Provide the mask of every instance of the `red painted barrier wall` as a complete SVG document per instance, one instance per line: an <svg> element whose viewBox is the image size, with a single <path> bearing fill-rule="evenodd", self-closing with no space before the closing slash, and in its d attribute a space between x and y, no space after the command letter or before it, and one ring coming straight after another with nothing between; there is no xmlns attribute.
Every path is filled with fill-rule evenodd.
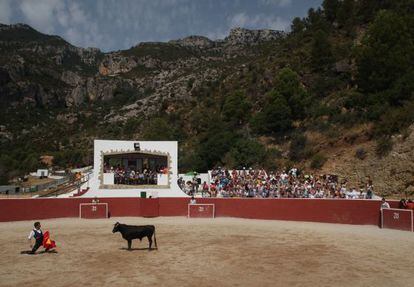
<svg viewBox="0 0 414 287"><path fill-rule="evenodd" d="M380 202L368 200L340 200L318 199L199 199L196 203L214 203L215 207L216 217L234 217L256 219L270 219L319 222L354 224L362 224L379 225L380 221ZM160 198L160 216L187 216L187 209L188 199L176 198Z"/></svg>
<svg viewBox="0 0 414 287"><path fill-rule="evenodd" d="M197 203L215 203L216 217L230 217L303 221L352 224L359 224L380 225L380 201L362 200L318 199L231 199L206 198L197 199ZM79 217L79 203L91 202L91 199L79 198L62 199L55 198L53 199L0 199L0 221L28 220L65 217ZM187 206L189 202L189 198L163 198L153 199L129 198L100 198L100 203L108 203L109 212L111 217L126 216L187 216ZM390 202L392 207L396 206L398 202Z"/></svg>
<svg viewBox="0 0 414 287"><path fill-rule="evenodd" d="M159 199L157 198L151 199L147 198L149 199L140 199L141 215L141 216L146 217L158 217L159 215Z"/></svg>
<svg viewBox="0 0 414 287"><path fill-rule="evenodd" d="M90 203L92 199L72 198L68 199L54 198L43 198L41 199L0 199L0 222L9 221L55 218L70 217L79 217L79 203ZM140 207L140 201L136 198L104 198L99 200L102 203L108 203L108 205L110 216L141 216Z"/></svg>
<svg viewBox="0 0 414 287"><path fill-rule="evenodd" d="M391 208L393 209L383 209L382 211L383 215L382 222L382 228L396 229L399 230L414 231L413 228L413 211L411 210L397 209Z"/></svg>

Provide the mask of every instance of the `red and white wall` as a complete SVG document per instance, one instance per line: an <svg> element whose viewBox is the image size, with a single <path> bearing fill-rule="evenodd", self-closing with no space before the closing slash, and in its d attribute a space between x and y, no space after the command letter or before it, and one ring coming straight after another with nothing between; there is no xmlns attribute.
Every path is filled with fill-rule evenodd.
<svg viewBox="0 0 414 287"><path fill-rule="evenodd" d="M372 200L349 200L327 199L232 199L206 198L197 200L197 203L215 203L215 217L231 217L257 219L285 220L366 225L375 225L380 226L381 221L380 210L380 201ZM79 209L80 203L91 203L91 198L71 198L67 199L55 198L45 198L43 199L0 199L0 222L11 221L71 217L79 217ZM107 203L110 217L135 216L153 217L158 216L187 216L189 198L162 198L144 199L135 197L129 198L99 197L100 203ZM390 202L391 207L396 207L399 202Z"/></svg>

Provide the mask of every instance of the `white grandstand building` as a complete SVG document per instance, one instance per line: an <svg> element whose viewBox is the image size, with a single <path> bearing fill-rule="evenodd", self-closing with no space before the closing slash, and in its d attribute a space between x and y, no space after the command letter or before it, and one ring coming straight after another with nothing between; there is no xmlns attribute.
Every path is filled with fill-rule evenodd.
<svg viewBox="0 0 414 287"><path fill-rule="evenodd" d="M179 187L177 183L178 175L178 153L176 141L130 141L108 140L94 140L94 163L93 172L89 175L89 179L80 189L89 188L89 190L81 197L150 197L154 198L159 197L185 197L187 196ZM151 180L143 175L144 171L151 171ZM118 175L128 173L128 180ZM134 178L134 180L129 180L129 178Z"/></svg>

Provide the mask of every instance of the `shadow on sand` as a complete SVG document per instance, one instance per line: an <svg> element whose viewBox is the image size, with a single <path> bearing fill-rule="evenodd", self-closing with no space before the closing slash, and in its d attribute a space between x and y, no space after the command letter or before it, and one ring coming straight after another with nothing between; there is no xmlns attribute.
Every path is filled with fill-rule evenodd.
<svg viewBox="0 0 414 287"><path fill-rule="evenodd" d="M144 251L142 250L153 251L159 249L157 248L150 248L152 249L146 248L133 248L129 249L125 247L121 247L123 248L119 248L120 250L133 251Z"/></svg>
<svg viewBox="0 0 414 287"><path fill-rule="evenodd" d="M33 254L31 250L23 250L25 251L21 251L20 254L25 254L32 255L43 254L48 253L57 254L58 252L56 250L42 251L34 253Z"/></svg>

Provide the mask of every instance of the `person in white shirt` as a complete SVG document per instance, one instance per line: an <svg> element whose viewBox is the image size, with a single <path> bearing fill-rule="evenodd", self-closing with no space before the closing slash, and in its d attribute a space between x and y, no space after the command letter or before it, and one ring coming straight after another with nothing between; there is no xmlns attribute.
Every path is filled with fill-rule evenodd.
<svg viewBox="0 0 414 287"><path fill-rule="evenodd" d="M358 194L355 188L353 187L352 189L346 192L346 198L349 199L356 199L358 196Z"/></svg>
<svg viewBox="0 0 414 287"><path fill-rule="evenodd" d="M352 189L352 199L358 199L359 195L359 194L355 187Z"/></svg>
<svg viewBox="0 0 414 287"><path fill-rule="evenodd" d="M194 196L192 196L190 202L190 204L196 204L196 200L195 200Z"/></svg>
<svg viewBox="0 0 414 287"><path fill-rule="evenodd" d="M40 222L35 222L34 224L34 228L30 233L28 237L29 243L30 241L30 248L32 248L31 252L28 254L35 254L35 253L39 247L43 245L43 233L41 229L41 225ZM33 238L35 239L35 243L33 246L31 239Z"/></svg>
<svg viewBox="0 0 414 287"><path fill-rule="evenodd" d="M388 202L386 202L385 198L382 198L381 205L381 209L388 208L390 208L390 206Z"/></svg>
<svg viewBox="0 0 414 287"><path fill-rule="evenodd" d="M283 184L287 184L287 179L288 175L284 172L280 175L281 180Z"/></svg>
<svg viewBox="0 0 414 287"><path fill-rule="evenodd" d="M290 172L289 172L292 176L296 178L297 176L297 168L291 168Z"/></svg>

